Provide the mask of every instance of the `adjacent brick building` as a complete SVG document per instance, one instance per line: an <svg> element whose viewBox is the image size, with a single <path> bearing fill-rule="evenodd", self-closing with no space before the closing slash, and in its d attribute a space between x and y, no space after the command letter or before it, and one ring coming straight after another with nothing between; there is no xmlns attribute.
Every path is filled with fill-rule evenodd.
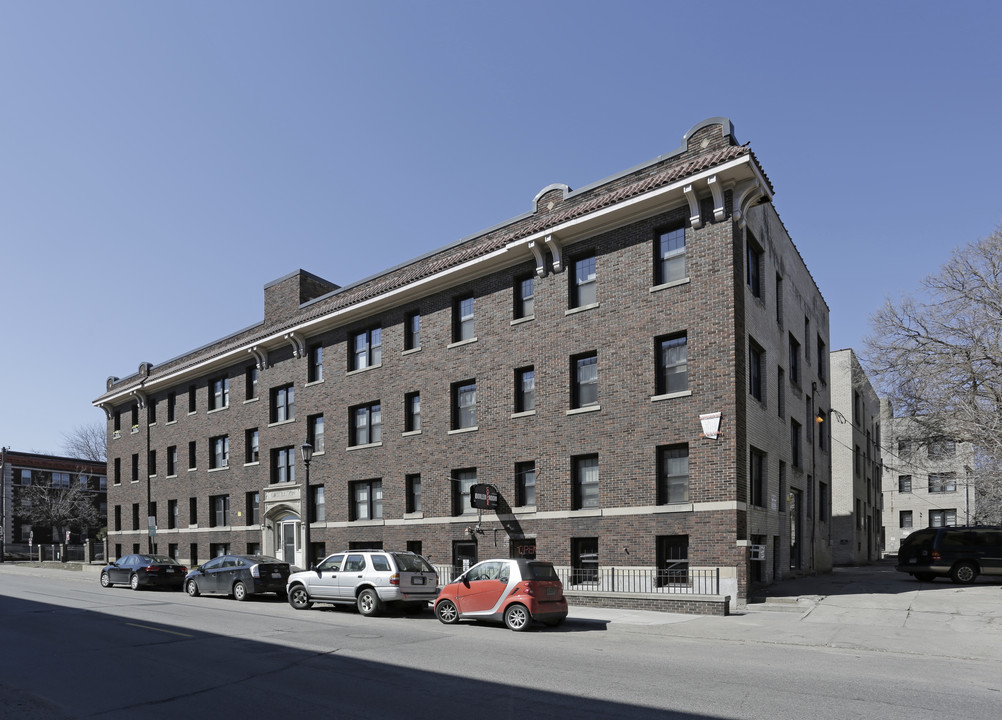
<svg viewBox="0 0 1002 720"><path fill-rule="evenodd" d="M881 558L882 498L882 429L880 400L852 350L844 349L830 353L831 381L831 420L830 427L833 487L832 510L832 536L833 558L835 564L862 564Z"/></svg>
<svg viewBox="0 0 1002 720"><path fill-rule="evenodd" d="M828 308L771 203L773 189L751 149L738 143L729 120L715 117L692 127L677 150L579 190L552 184L537 194L528 213L345 288L300 270L265 286L264 322L157 366L142 362L135 376L110 379L96 402L108 415L110 543L119 554L148 546L147 515L156 517L156 548L191 564L222 551L262 551L304 564L300 521L310 501L312 557L348 546L417 549L437 563L458 565L481 557L536 554L584 579L609 566L677 572L699 568L719 568L723 593L743 599L750 583L829 568L830 458L815 421L828 408ZM473 483L494 484L501 506L480 514L468 504ZM299 447L308 440L314 447L308 489Z"/></svg>

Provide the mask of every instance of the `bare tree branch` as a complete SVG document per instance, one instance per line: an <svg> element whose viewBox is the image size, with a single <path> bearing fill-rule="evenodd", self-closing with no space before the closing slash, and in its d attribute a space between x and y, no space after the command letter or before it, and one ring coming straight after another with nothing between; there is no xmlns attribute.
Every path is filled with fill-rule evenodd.
<svg viewBox="0 0 1002 720"><path fill-rule="evenodd" d="M107 429L102 423L94 423L89 425L83 425L76 427L72 432L63 434L64 440L63 449L67 456L79 459L84 459L99 462L107 462Z"/></svg>

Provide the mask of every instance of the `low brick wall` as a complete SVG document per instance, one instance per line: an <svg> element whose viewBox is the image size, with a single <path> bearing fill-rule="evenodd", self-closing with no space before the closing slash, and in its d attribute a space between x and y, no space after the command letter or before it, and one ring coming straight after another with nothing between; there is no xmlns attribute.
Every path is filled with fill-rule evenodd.
<svg viewBox="0 0 1002 720"><path fill-rule="evenodd" d="M730 596L724 595L681 595L626 593L612 593L592 594L565 590L565 596L569 604L578 606L641 610L671 613L723 616L729 615Z"/></svg>

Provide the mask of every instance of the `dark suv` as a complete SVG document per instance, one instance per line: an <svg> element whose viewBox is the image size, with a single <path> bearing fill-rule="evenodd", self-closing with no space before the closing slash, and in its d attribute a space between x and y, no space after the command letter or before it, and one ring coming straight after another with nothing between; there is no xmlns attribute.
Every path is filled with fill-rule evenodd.
<svg viewBox="0 0 1002 720"><path fill-rule="evenodd" d="M942 528L925 528L911 533L900 545L896 570L912 575L920 581L930 581L937 577L950 577L954 583L971 584L979 574L1002 576L1002 527L946 527Z"/></svg>

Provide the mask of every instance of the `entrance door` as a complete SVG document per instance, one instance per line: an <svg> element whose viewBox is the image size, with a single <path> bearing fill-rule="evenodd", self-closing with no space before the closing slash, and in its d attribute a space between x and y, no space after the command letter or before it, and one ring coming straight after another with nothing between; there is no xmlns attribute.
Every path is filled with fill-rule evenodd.
<svg viewBox="0 0 1002 720"><path fill-rule="evenodd" d="M296 520L288 520L283 522L279 526L279 546L282 554L279 558L291 564L296 563L296 545L297 531L299 524Z"/></svg>
<svg viewBox="0 0 1002 720"><path fill-rule="evenodd" d="M791 569L800 569L802 562L801 554L802 552L802 522L801 518L802 508L802 492L797 489L791 489L789 499L789 509L788 507L790 525L789 529L790 537L790 565Z"/></svg>

